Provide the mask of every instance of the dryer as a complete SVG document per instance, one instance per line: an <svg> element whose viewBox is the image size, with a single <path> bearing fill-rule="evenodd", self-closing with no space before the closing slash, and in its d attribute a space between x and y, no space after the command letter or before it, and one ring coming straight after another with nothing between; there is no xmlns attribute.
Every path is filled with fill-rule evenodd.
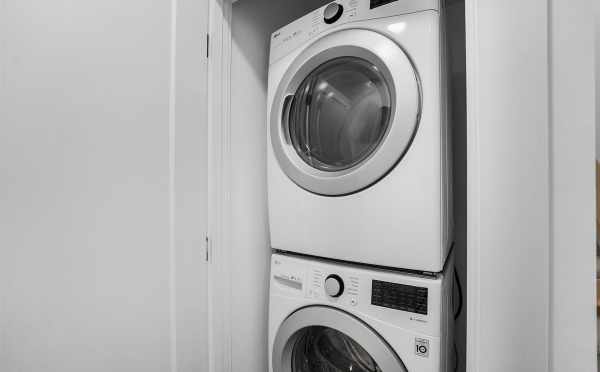
<svg viewBox="0 0 600 372"><path fill-rule="evenodd" d="M452 260L448 264L443 273L429 277L384 270L297 257L290 255L273 254L272 259L270 287L269 324L269 352L270 372L305 372L328 371L379 372L449 372L454 368L452 294Z"/></svg>
<svg viewBox="0 0 600 372"><path fill-rule="evenodd" d="M449 133L447 118L443 6L436 0L339 0L314 11L272 34L269 65L267 146L269 219L271 246L276 249L342 260L434 272L441 272L452 241L452 218Z"/></svg>

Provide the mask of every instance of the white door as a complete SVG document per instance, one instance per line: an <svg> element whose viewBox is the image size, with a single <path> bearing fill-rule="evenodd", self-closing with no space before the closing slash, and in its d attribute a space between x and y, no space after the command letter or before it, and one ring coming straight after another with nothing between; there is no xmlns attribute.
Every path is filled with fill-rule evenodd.
<svg viewBox="0 0 600 372"><path fill-rule="evenodd" d="M206 270L203 248L206 225L206 149L205 60L206 2L178 1L176 98L171 100L171 1L84 0L80 1L3 0L0 13L0 371L48 372L141 371L206 371Z"/></svg>
<svg viewBox="0 0 600 372"><path fill-rule="evenodd" d="M173 111L173 167L174 186L173 235L175 280L172 301L174 305L171 315L175 325L175 344L171 344L176 364L173 369L178 372L208 371L209 350L208 343L208 269L206 240L208 225L208 77L207 41L209 2L193 0L171 0L177 5L176 18L175 57Z"/></svg>

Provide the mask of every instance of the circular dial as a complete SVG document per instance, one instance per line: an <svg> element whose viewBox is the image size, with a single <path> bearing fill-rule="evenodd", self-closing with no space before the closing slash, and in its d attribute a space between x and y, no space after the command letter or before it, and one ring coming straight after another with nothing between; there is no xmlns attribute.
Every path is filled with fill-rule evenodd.
<svg viewBox="0 0 600 372"><path fill-rule="evenodd" d="M342 279L339 275L332 274L327 277L325 281L325 292L331 297L335 298L341 296L344 290L344 284Z"/></svg>
<svg viewBox="0 0 600 372"><path fill-rule="evenodd" d="M335 22L342 16L343 12L343 7L341 4L335 3L331 3L325 8L324 13L324 22L327 24L331 24Z"/></svg>

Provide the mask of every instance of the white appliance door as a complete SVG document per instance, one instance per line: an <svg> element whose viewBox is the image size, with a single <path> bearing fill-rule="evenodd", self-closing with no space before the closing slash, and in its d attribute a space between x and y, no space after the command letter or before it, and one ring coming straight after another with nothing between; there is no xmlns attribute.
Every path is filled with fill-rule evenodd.
<svg viewBox="0 0 600 372"><path fill-rule="evenodd" d="M283 322L278 331L274 344L272 359L273 372L407 372L404 364L390 346L372 329L368 325L357 318L343 311L323 306L311 306L296 311Z"/></svg>
<svg viewBox="0 0 600 372"><path fill-rule="evenodd" d="M304 189L317 194L332 196L351 194L368 187L383 177L399 162L408 149L416 132L421 112L421 94L418 74L409 57L397 43L377 32L361 29L348 29L327 35L313 43L296 58L280 82L271 113L270 133L272 146L280 167L291 180Z"/></svg>

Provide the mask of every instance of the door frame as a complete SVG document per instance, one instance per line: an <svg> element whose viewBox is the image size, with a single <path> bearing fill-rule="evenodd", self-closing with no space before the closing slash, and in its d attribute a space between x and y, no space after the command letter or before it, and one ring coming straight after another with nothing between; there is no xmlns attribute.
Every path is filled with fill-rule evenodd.
<svg viewBox="0 0 600 372"><path fill-rule="evenodd" d="M595 312L595 251L594 169L590 155L594 153L594 118L593 63L588 54L593 50L593 0L533 0L526 4L521 1L465 0L467 83L467 267L467 372L499 371L518 363L523 369L544 371L595 370L596 357ZM231 329L229 323L231 300L230 243L231 197L229 180L231 171L230 132L231 0L210 0L209 119L210 184L209 191L210 279L210 372L231 372ZM503 45L528 57L516 60L494 52L497 45ZM516 139L504 151L496 144L503 139ZM515 91L528 102L513 100ZM589 92L589 99L580 99L582 91ZM526 303L526 309L515 307L514 303ZM515 358L499 360L507 353ZM574 116L580 125L571 124ZM488 334L497 331L493 339ZM522 353L523 348L534 352Z"/></svg>
<svg viewBox="0 0 600 372"><path fill-rule="evenodd" d="M231 30L232 0L209 0L209 30L208 65L209 87L208 102L209 140L209 184L208 191L209 199L207 251L209 263L209 372L230 372L232 364L231 293L232 293L230 264L231 252L230 236L231 232L231 136L230 108L231 70L231 53L232 47Z"/></svg>
<svg viewBox="0 0 600 372"><path fill-rule="evenodd" d="M589 0L551 0L549 13L550 61L550 85L549 89L550 115L550 198L551 253L550 266L550 297L549 362L551 371L597 371L596 338L596 280L590 280L596 277L596 209L595 140L596 102L594 54L595 47L595 19L600 9L599 1Z"/></svg>
<svg viewBox="0 0 600 372"><path fill-rule="evenodd" d="M534 0L525 3L520 1L465 0L467 81L467 206L467 371L500 371L510 369L545 371L596 371L595 265L594 156L594 121L593 52L593 2L588 0Z"/></svg>

